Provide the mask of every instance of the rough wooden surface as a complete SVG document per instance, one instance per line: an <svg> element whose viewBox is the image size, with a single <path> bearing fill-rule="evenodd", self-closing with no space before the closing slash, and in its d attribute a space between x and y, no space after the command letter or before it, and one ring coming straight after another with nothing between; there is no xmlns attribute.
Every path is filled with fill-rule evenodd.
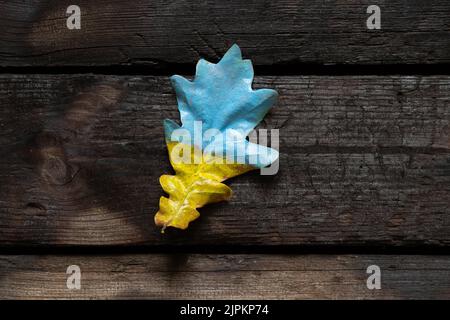
<svg viewBox="0 0 450 320"><path fill-rule="evenodd" d="M271 128L280 128L281 170L276 176L264 177L251 173L231 180L234 196L231 201L201 209L202 216L185 233L171 230L162 236L152 221L162 192L158 182L159 175L170 171L163 139L162 119L167 118L178 119L175 98L166 77L71 75L0 75L0 246L33 245L175 245L370 245L410 246L417 245L448 246L450 242L450 77L354 76L261 77L256 79L256 87L272 87L279 91L281 100L262 125Z"/></svg>
<svg viewBox="0 0 450 320"><path fill-rule="evenodd" d="M38 256L0 256L0 299L18 298L22 299L87 298L117 299L122 298L181 299L356 299L450 299L450 260L449 256L318 255L295 256L283 255L197 255L166 255ZM69 265L78 265L81 270L81 290L68 290L66 284L67 277L66 270ZM378 265L381 271L381 290L368 290L366 283L369 276L366 272L369 265Z"/></svg>
<svg viewBox="0 0 450 320"><path fill-rule="evenodd" d="M395 0L376 2L381 8L381 30L366 30L367 7L376 3L367 0L349 1L299 1L295 0L265 1L196 1L136 0L132 2L117 0L77 1L82 13L81 30L67 30L66 25L66 8L74 2L67 0L54 1L40 0L34 1L2 0L0 4L0 66L121 65L149 65L155 67L164 67L168 64L194 64L201 56L216 61L232 43L238 43L256 65L273 66L303 64L419 64L450 63L450 29L449 25L450 3L446 0L423 1L419 0Z"/></svg>

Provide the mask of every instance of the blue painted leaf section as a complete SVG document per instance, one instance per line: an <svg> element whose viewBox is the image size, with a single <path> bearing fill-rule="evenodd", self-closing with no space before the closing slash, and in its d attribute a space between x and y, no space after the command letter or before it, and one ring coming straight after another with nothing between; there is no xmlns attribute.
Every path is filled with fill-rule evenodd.
<svg viewBox="0 0 450 320"><path fill-rule="evenodd" d="M171 76L171 81L175 90L182 124L181 129L187 130L193 138L198 133L209 136L209 140L204 138L200 146L192 139L192 143L203 150L207 149L221 155L236 159L235 155L242 150L245 157L244 162L261 168L269 165L277 159L279 155L277 151L271 148L249 142L245 137L256 127L276 101L278 95L276 91L269 89L252 90L252 83L254 75L251 61L242 59L241 50L237 45L233 45L218 63L214 64L202 59L197 63L195 80L191 81L177 75ZM176 123L170 120L165 120L164 125L167 140L174 141L172 134L175 130L180 128ZM214 132L223 134L224 139L216 139ZM194 122L201 121L201 128Z"/></svg>

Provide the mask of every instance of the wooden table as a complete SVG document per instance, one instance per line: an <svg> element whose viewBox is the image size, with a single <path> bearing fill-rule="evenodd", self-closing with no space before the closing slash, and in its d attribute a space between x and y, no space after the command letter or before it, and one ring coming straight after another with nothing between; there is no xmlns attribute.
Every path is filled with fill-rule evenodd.
<svg viewBox="0 0 450 320"><path fill-rule="evenodd" d="M0 298L205 298L288 299L311 298L450 298L450 39L450 3L446 0L426 1L380 1L382 24L380 30L366 30L368 1L163 1L78 0L76 4L81 8L81 30L68 30L66 9L73 1L0 0ZM234 42L255 65L255 88L265 87L277 89L281 99L260 127L280 129L280 170L276 176L260 176L256 171L230 180L234 193L232 201L201 208L201 216L187 231L169 230L162 235L152 220L163 192L158 182L159 175L171 172L164 143L162 123L164 118L179 119L175 96L168 79L174 73L192 77L199 57L216 62ZM66 268L78 264L82 273L81 290L68 290ZM368 266L377 264L381 271L381 290L369 290L366 284Z"/></svg>

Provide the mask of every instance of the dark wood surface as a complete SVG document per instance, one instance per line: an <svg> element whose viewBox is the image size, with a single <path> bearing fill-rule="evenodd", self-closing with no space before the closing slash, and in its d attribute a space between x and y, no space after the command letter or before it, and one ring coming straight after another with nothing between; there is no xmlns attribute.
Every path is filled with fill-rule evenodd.
<svg viewBox="0 0 450 320"><path fill-rule="evenodd" d="M163 192L158 182L159 175L170 172L163 136L162 122L164 118L178 119L176 101L166 77L70 75L2 75L0 79L0 122L2 126L0 172L0 238L2 245L136 245L157 246L161 244L250 245L416 245L447 246L450 242L450 135L449 126L450 76L402 77L352 76L264 77L256 79L256 86L277 88L281 97L279 103L265 120L264 127L280 129L280 170L277 175L262 177L256 172L235 178L230 183L234 191L233 200L201 209L202 216L186 231L170 230L163 236L154 225L153 217Z"/></svg>
<svg viewBox="0 0 450 320"><path fill-rule="evenodd" d="M44 256L0 256L0 298L20 298L35 299L39 298L124 299L142 298L157 299L359 299L429 299L448 298L450 289L450 258L446 256L320 255L242 255L208 255L189 254L185 255L130 255L72 256L68 255ZM366 285L367 267L375 264L383 270L381 290L369 290ZM81 290L68 290L66 284L66 268L74 264L79 265L81 272Z"/></svg>
<svg viewBox="0 0 450 320"><path fill-rule="evenodd" d="M134 65L145 65L163 68L169 64L193 64L202 56L214 61L219 59L233 43L238 43L256 65L269 66L304 64L429 64L450 63L450 28L449 24L450 4L447 0L394 0L377 3L382 11L381 30L366 30L367 6L376 4L368 0L348 1L299 1L295 0L267 1L172 1L160 0L152 1L136 0L132 2L118 0L76 1L82 10L81 30L67 30L66 25L66 9L73 1L66 0L56 1L41 0L37 1L1 1L0 12L0 66Z"/></svg>
<svg viewBox="0 0 450 320"><path fill-rule="evenodd" d="M72 298L263 299L338 298L376 299L450 298L450 264L448 255L405 255L449 253L450 235L450 2L446 0L338 1L162 1L80 0L82 30L67 30L65 11L72 1L26 0L0 1L0 299ZM159 175L171 172L164 144L162 122L164 118L179 119L175 97L167 77L175 73L192 75L200 57L216 62L234 42L242 48L244 57L252 60L256 71L255 88L275 88L280 94L279 102L261 124L261 128L280 129L280 170L276 176L260 176L256 171L228 181L235 192L231 201L201 208L201 216L187 231L167 230L163 236L152 222L162 191L158 182ZM73 263L82 269L82 290L73 292L66 289L66 268ZM373 263L382 269L382 290L368 290L366 268ZM381 6L381 30L366 30L367 6L374 4Z"/></svg>

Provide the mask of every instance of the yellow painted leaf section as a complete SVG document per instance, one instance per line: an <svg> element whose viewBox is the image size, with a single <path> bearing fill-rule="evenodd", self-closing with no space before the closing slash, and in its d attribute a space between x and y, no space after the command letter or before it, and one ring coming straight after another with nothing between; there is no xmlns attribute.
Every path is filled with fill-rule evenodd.
<svg viewBox="0 0 450 320"><path fill-rule="evenodd" d="M197 209L207 204L228 200L232 194L232 190L226 185L222 183L225 180L257 168L250 165L242 164L227 164L224 159L209 155L203 155L201 150L195 148L178 142L168 142L167 145L171 164L175 171L176 175L164 175L160 177L160 183L165 192L169 194L169 198L163 197L160 198L159 209L155 216L155 221L156 225L162 227L162 232L168 226L182 229L186 229L191 221L199 217L200 215Z"/></svg>

